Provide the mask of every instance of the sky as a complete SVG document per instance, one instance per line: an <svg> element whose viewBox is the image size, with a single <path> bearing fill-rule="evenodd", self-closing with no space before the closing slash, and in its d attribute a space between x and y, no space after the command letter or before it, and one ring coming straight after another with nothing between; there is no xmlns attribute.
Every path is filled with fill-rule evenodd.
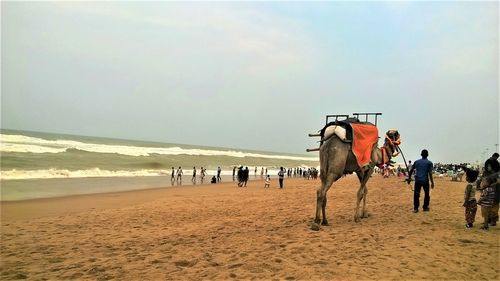
<svg viewBox="0 0 500 281"><path fill-rule="evenodd" d="M306 136L324 127L326 114L351 114L355 112L383 112L378 121L379 135L383 136L388 129L398 129L402 137L401 147L408 161L418 159L422 149L428 149L432 161L445 163L482 162L498 149L499 137L499 2L151 2L9 2L1 1L1 128L176 143L306 154L304 149L317 147L317 140Z"/></svg>

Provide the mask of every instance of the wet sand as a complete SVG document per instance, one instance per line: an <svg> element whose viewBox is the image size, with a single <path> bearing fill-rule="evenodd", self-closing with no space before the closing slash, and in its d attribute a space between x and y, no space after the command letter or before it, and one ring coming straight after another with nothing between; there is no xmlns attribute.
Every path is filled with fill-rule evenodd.
<svg viewBox="0 0 500 281"><path fill-rule="evenodd" d="M171 180L170 174L163 176L146 176L124 177L100 177L78 178L61 178L39 179L6 180L0 181L1 191L0 201L15 201L32 199L62 197L76 195L117 192L175 186L184 186L205 184L210 182L210 177L206 177L203 182L197 177L196 181L193 183L190 176L184 176L182 181ZM232 181L232 176L222 176L222 182ZM258 178L251 175L250 180Z"/></svg>
<svg viewBox="0 0 500 281"><path fill-rule="evenodd" d="M500 227L491 227L489 231L480 230L480 209L473 229L465 229L462 202L465 182L451 182L448 178L436 179L436 187L431 193L431 212L412 213L412 193L409 187L396 177L385 179L376 174L368 184L369 189L367 206L371 216L357 223L352 220L357 188L357 178L352 176L341 179L329 190L327 210L330 226L323 226L320 231L312 231L310 227L315 210L317 181L301 179L285 179L285 190L276 189L277 181L273 181L270 189L264 189L262 180L249 182L248 188L238 188L232 183L198 186L188 186L10 202L2 202L2 228L1 279L57 280L64 279L91 280L374 280L498 280L500 276Z"/></svg>

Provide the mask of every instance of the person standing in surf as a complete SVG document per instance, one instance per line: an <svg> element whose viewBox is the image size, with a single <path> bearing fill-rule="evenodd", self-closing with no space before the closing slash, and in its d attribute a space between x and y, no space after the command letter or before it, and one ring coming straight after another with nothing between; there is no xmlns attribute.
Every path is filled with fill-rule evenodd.
<svg viewBox="0 0 500 281"><path fill-rule="evenodd" d="M220 165L217 170L217 182L221 182L221 170Z"/></svg>
<svg viewBox="0 0 500 281"><path fill-rule="evenodd" d="M180 183L178 182L182 183L182 178L183 172L181 167L180 165L177 171L177 182Z"/></svg>
<svg viewBox="0 0 500 281"><path fill-rule="evenodd" d="M283 189L283 184L285 172L283 167L280 167L280 171L278 173L279 181L280 189Z"/></svg>
<svg viewBox="0 0 500 281"><path fill-rule="evenodd" d="M200 172L200 180L202 184L204 182L204 178L206 174L206 169L205 171L204 167L201 167Z"/></svg>
<svg viewBox="0 0 500 281"><path fill-rule="evenodd" d="M247 167L245 167L245 170L243 172L243 185L245 188L249 179L249 168Z"/></svg>
<svg viewBox="0 0 500 281"><path fill-rule="evenodd" d="M196 172L196 167L193 167L193 172L191 182L192 180L193 184L196 184L196 176L197 170Z"/></svg>

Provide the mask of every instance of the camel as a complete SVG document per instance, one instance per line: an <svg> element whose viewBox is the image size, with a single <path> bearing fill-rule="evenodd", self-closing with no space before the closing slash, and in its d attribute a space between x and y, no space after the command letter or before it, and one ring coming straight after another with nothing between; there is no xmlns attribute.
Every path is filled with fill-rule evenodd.
<svg viewBox="0 0 500 281"><path fill-rule="evenodd" d="M327 199L326 195L332 184L345 174L356 173L360 182L360 186L357 193L356 207L354 213L354 221L359 223L360 219L368 217L368 213L366 209L366 204L367 188L366 184L373 172L375 166L381 166L389 163L391 158L397 156L398 152L399 138L399 134L397 130L389 130L385 137L385 143L381 149L375 143L372 149L370 163L363 167L359 167L355 156L351 149L352 143L345 142L335 135L324 141L319 148L320 164L320 172L321 186L317 191L317 201L316 212L314 222L311 228L314 230L319 230L319 222L323 225L328 225L325 208L326 208ZM360 216L359 207L362 200L363 202L363 208ZM313 151L318 149L308 150Z"/></svg>

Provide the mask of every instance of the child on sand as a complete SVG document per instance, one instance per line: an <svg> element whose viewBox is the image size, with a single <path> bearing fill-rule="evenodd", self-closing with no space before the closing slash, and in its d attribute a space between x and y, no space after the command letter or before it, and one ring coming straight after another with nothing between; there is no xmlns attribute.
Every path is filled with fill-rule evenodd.
<svg viewBox="0 0 500 281"><path fill-rule="evenodd" d="M494 204L495 197L494 182L492 177L486 177L481 180L480 187L481 193L480 198L478 203L481 207L481 212L484 219L483 225L480 229L488 230L491 214L491 210Z"/></svg>
<svg viewBox="0 0 500 281"><path fill-rule="evenodd" d="M269 188L270 186L270 176L268 175L265 181L265 185L264 188Z"/></svg>
<svg viewBox="0 0 500 281"><path fill-rule="evenodd" d="M465 217L466 223L465 228L472 228L474 222L477 209L477 205L475 197L476 189L476 184L474 183L477 179L479 172L474 170L468 169L466 172L466 180L468 183L465 189L464 200L463 207L465 207Z"/></svg>

